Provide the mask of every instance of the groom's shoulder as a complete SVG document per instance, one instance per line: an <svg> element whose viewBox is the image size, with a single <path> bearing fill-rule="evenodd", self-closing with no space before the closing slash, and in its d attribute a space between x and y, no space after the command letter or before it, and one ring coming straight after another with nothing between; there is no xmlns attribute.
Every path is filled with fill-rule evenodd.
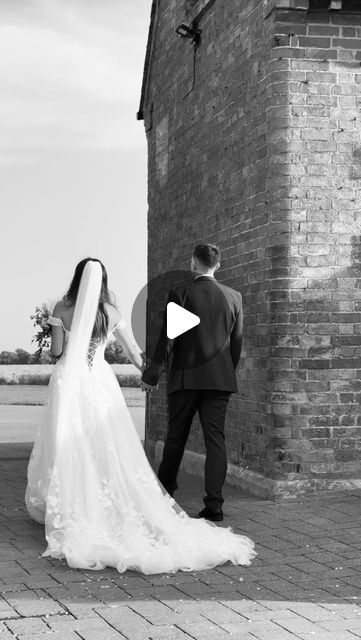
<svg viewBox="0 0 361 640"><path fill-rule="evenodd" d="M189 296L198 296L199 290L196 280L192 280L173 288L170 293L171 299L177 302L184 301ZM240 292L222 283L215 279L214 282L218 290L220 290L228 302L237 307L242 307L242 296Z"/></svg>
<svg viewBox="0 0 361 640"><path fill-rule="evenodd" d="M183 297L195 288L194 287L193 281L188 281L183 283L182 283L175 286L170 289L169 294L170 298L176 300L181 299L185 298Z"/></svg>
<svg viewBox="0 0 361 640"><path fill-rule="evenodd" d="M242 296L240 292L235 289L228 286L218 281L217 280L217 284L227 299L233 301L234 303L242 305Z"/></svg>

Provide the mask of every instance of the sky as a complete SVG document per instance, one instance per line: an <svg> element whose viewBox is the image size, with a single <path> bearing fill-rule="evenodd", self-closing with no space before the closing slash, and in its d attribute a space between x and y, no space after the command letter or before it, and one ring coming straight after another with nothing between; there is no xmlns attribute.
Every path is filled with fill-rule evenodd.
<svg viewBox="0 0 361 640"><path fill-rule="evenodd" d="M67 289L77 262L86 256L99 257L108 269L109 285L115 295L120 310L129 324L133 301L146 282L147 151L143 122L135 120L139 102L151 4L150 0L0 0L0 267L1 289L0 325L0 350L22 348L32 352L37 346L30 342L35 330L29 317L37 305L54 303Z"/></svg>

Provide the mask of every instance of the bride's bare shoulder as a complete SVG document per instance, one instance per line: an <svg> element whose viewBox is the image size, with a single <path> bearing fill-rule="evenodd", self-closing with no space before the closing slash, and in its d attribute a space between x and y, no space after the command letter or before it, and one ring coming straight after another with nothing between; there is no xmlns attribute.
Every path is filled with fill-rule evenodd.
<svg viewBox="0 0 361 640"><path fill-rule="evenodd" d="M69 306L63 298L59 300L58 300L55 305L53 309L52 316L61 318L64 313L65 313L69 310Z"/></svg>

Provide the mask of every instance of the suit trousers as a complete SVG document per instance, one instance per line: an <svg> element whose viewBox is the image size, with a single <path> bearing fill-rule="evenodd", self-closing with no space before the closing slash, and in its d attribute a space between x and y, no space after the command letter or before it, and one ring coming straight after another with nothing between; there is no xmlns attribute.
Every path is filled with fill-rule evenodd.
<svg viewBox="0 0 361 640"><path fill-rule="evenodd" d="M168 492L173 495L174 491L178 488L177 479L179 469L194 416L198 412L204 439L206 452L205 469L205 496L202 500L209 509L214 510L220 507L224 501L222 493L222 488L226 477L227 463L224 429L227 408L230 396L230 392L214 390L193 390L183 389L168 394L168 430L164 447L162 460L158 472L158 478Z"/></svg>

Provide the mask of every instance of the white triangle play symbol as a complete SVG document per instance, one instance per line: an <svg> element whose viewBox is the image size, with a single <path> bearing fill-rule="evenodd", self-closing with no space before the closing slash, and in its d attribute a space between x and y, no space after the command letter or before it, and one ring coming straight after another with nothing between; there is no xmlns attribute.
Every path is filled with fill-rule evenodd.
<svg viewBox="0 0 361 640"><path fill-rule="evenodd" d="M196 315L192 313L175 303L171 302L167 304L167 336L169 339L173 339L195 327L200 323L200 318Z"/></svg>

